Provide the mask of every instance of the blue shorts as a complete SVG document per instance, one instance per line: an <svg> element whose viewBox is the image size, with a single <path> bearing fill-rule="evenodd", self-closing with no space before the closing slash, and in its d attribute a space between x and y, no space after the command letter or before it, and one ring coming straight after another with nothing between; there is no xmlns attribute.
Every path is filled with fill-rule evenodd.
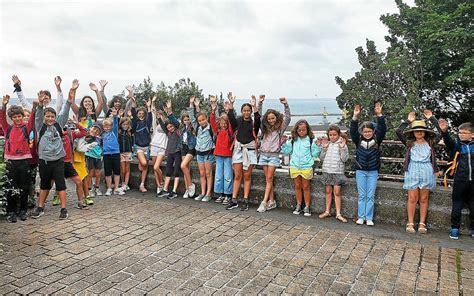
<svg viewBox="0 0 474 296"><path fill-rule="evenodd" d="M200 163L206 163L204 162L211 163L215 163L215 158L214 154L210 153L211 154L205 154L201 155L197 154L197 162Z"/></svg>
<svg viewBox="0 0 474 296"><path fill-rule="evenodd" d="M270 156L262 154L261 154L259 158L259 162L258 164L262 166L270 166L279 167L281 162L279 156Z"/></svg>

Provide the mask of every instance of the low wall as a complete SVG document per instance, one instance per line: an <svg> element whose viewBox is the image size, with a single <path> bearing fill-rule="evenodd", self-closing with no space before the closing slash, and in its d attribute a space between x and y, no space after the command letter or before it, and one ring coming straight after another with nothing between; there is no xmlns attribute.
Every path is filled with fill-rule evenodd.
<svg viewBox="0 0 474 296"><path fill-rule="evenodd" d="M394 224L403 226L407 223L406 212L407 191L402 188L403 182L378 181L375 202L375 209L374 222L379 223ZM445 231L450 229L451 225L450 221L451 205L451 189L439 188L431 193L430 197L427 221L430 228ZM274 190L278 207L293 209L296 203L293 182L287 172L278 172L277 170L274 181ZM354 179L350 178L348 182L342 189L342 214L349 218L357 216L357 187ZM319 213L324 211L325 207L325 195L324 188L321 182L321 176L314 176L311 189L312 203L311 207L313 213ZM263 197L265 188L265 177L262 170L255 169L253 173L250 201L255 204L259 204ZM130 187L138 188L140 172L136 163L132 163L131 168ZM146 182L146 186L152 193L156 188L152 167L150 165ZM191 175L194 183L199 185L199 173L197 167L193 163ZM468 222L468 212L465 208L463 211L461 228L466 230ZM183 181L181 181L179 186L178 193L184 193ZM415 219L418 222L418 210ZM335 210L333 204L333 215ZM201 190L197 188L197 193Z"/></svg>

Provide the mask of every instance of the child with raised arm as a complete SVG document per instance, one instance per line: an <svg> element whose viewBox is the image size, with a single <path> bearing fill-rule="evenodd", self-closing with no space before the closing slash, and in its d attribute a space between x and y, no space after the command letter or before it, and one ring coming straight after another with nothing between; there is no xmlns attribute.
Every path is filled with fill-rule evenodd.
<svg viewBox="0 0 474 296"><path fill-rule="evenodd" d="M119 128L119 135L120 157L120 170L122 183L122 187L121 187L124 192L128 191L131 188L128 186L130 175L130 171L131 155L133 150L134 140L131 119L127 116L125 116L120 119Z"/></svg>
<svg viewBox="0 0 474 296"><path fill-rule="evenodd" d="M298 215L303 212L306 217L311 216L311 201L310 182L314 174L313 169L314 159L319 155L321 150L320 146L314 143L314 135L309 124L306 120L299 120L295 125L292 131L291 140L286 141L281 148L281 152L287 155L291 155L290 166L290 177L294 180L296 200L297 204L293 214ZM302 208L303 196L305 205L304 209ZM282 138L285 139L286 135Z"/></svg>
<svg viewBox="0 0 474 296"><path fill-rule="evenodd" d="M91 90L95 92L97 99L97 107L91 97L87 95L83 97L79 105L79 107L74 101L71 108L78 119L81 125L87 128L93 126L102 111L103 107L103 99L101 93L98 88L94 83L90 83L89 86ZM102 167L102 160L97 158L90 158L90 156L87 160L87 168L89 171L88 184L91 189L89 193L91 197L97 196L101 196L103 194L99 188L100 184L101 173ZM92 170L95 174L90 174Z"/></svg>
<svg viewBox="0 0 474 296"><path fill-rule="evenodd" d="M380 167L380 147L385 136L387 128L384 117L382 113L382 106L381 102L376 102L374 110L377 117L377 123L367 121L359 124L359 117L361 110L360 104L355 106L353 116L350 127L350 134L353 142L356 146L356 179L358 194L358 218L356 222L359 226L365 223L369 226L373 226L374 204L375 193L377 184L378 175L378 171Z"/></svg>
<svg viewBox="0 0 474 296"><path fill-rule="evenodd" d="M28 195L30 191L31 182L29 161L32 157L30 150L29 139L29 134L33 129L37 103L33 103L33 108L30 114L29 120L26 124L23 119L24 115L22 106L11 106L8 110L8 116L12 121L11 126L7 121L6 112L10 97L6 95L3 96L2 107L0 110L0 124L4 134L6 135L5 142L4 158L6 163L6 170L7 184L3 184L7 188L6 192L7 198L7 221L11 223L17 222L17 201L20 200L20 219L24 222L27 218Z"/></svg>
<svg viewBox="0 0 474 296"><path fill-rule="evenodd" d="M40 218L44 213L44 204L47 197L52 186L52 181L54 180L61 204L60 219L67 219L68 215L66 207L66 187L64 175L64 158L66 155L64 148L62 139L63 133L63 129L67 122L69 108L63 108L61 113L56 119L56 111L52 108L48 107L43 110L43 102L45 97L45 93L40 91L38 96L39 106L37 110L37 115L35 121L36 130L38 131L38 144L40 181L40 195L38 201L38 206L32 216L34 218ZM75 96L76 88L74 83L70 91L70 97Z"/></svg>
<svg viewBox="0 0 474 296"><path fill-rule="evenodd" d="M217 103L217 99L214 95L210 100L211 108L210 124L216 137L216 142L214 152L216 160L216 168L214 184L214 192L219 195L215 202L218 203L222 203L226 206L230 201L232 196L233 182L232 157L232 148L234 135L228 117L226 113L221 114L218 120L216 120Z"/></svg>
<svg viewBox="0 0 474 296"><path fill-rule="evenodd" d="M112 118L109 117L103 120L103 131L102 135L103 147L104 175L105 174L107 189L105 195L109 197L112 193L118 195L124 195L125 193L120 185L120 148L118 140L118 136L119 122L118 113L117 109L112 109L111 114ZM113 176L114 186L114 190L112 190L112 174Z"/></svg>
<svg viewBox="0 0 474 296"><path fill-rule="evenodd" d="M21 105L27 110L31 110L32 106L27 100L22 91L21 85L21 81L17 75L13 75L12 80L14 84L14 88L15 88L14 92L16 92ZM59 113L61 109L63 102L63 95L60 86L62 80L58 75L54 80L58 93L58 95L55 107L55 111ZM48 106L51 101L52 97L50 92L46 90L43 90L44 94L44 103L43 101L44 108Z"/></svg>
<svg viewBox="0 0 474 296"><path fill-rule="evenodd" d="M165 132L161 126L158 122L158 118L163 115L163 110L156 110L156 105L157 95L154 95L152 99L152 122L153 132L150 145L150 155L152 159L154 175L157 188L156 195L158 198L163 192L163 186L164 184L163 173L161 169L161 165L165 157L166 150L168 138Z"/></svg>
<svg viewBox="0 0 474 296"><path fill-rule="evenodd" d="M148 161L147 156L149 152L151 140L151 132L153 116L151 108L151 99L147 103L147 108L139 107L141 108L136 109L136 101L133 95L130 100L133 100L131 112L132 114L132 128L134 131L135 142L136 148L136 154L138 158L139 164L139 170L141 173L139 190L143 193L147 192L145 185L148 169Z"/></svg>
<svg viewBox="0 0 474 296"><path fill-rule="evenodd" d="M108 83L108 81L104 80L100 80L99 82L101 86L101 93L103 100L103 112L105 117L107 118L112 116L112 110L116 110L117 114L120 114L122 110L124 115L128 114L128 113L131 109L133 101L132 100L128 100L126 105L123 109L122 102L122 98L119 96L113 96L112 100L109 102L107 102L107 98L105 94L105 87ZM133 86L127 86L126 88L129 93L128 96L130 99L133 95Z"/></svg>
<svg viewBox="0 0 474 296"><path fill-rule="evenodd" d="M342 134L340 128L335 125L331 125L327 132L327 137L330 139L324 138L322 144L322 151L320 155L320 160L323 162L322 167L322 182L325 186L326 202L325 211L319 215L320 220L332 215L330 213L333 193L334 194L334 198L336 210L336 219L344 223L347 223L347 219L341 214L341 186L346 183L346 178L344 174L345 164L349 157L349 153L347 145L346 146L347 140L345 134Z"/></svg>
<svg viewBox="0 0 474 296"><path fill-rule="evenodd" d="M173 115L171 100L168 100L165 109L166 114L168 114L168 120L165 121L164 116L160 114L159 123L164 131L166 131L168 138L166 153L167 160L166 165L166 176L164 185L164 189L160 197L164 197L165 196L169 199L174 199L177 195L177 190L179 183L179 178L182 174L181 169L181 156L180 145L181 137L179 129L179 122L177 118ZM169 192L169 186L172 176L174 179L173 190Z"/></svg>
<svg viewBox="0 0 474 296"><path fill-rule="evenodd" d="M209 124L207 115L200 111L200 101L195 97L194 103L197 116L194 115L194 111L189 113L191 120L196 129L196 151L200 177L201 189L201 194L196 197L195 200L200 201L207 202L212 199L213 179L212 171L215 160L214 151L214 134L211 125Z"/></svg>
<svg viewBox="0 0 474 296"><path fill-rule="evenodd" d="M428 205L430 191L434 190L436 186L436 176L438 172L435 151L433 145L439 141L439 138L434 131L428 128L424 120L416 120L416 112L410 112L408 116L408 121L403 121L396 131L397 136L407 149L404 166L405 171L403 188L408 191L407 214L408 218L408 222L406 226L406 232L411 233L416 233L414 226L414 217L417 203L419 202L420 206L420 219L418 231L421 235L427 233L426 220ZM437 121L430 110L425 110L424 113L425 118L430 121L439 129Z"/></svg>
<svg viewBox="0 0 474 296"><path fill-rule="evenodd" d="M257 135L260 128L261 121L256 102L256 97L252 96L251 104L245 102L241 107L241 111L242 115L236 118L234 114L233 107L236 97L229 93L228 97L229 103L229 110L228 114L232 129L235 131L233 154L234 183L233 188L232 200L226 209L231 210L238 207L237 198L243 178L244 184L244 190L243 194L244 200L241 206L241 211L247 211L249 207L248 200L250 194L253 166L257 164L257 156L258 140ZM252 110L254 117L252 120Z"/></svg>
<svg viewBox="0 0 474 296"><path fill-rule="evenodd" d="M196 154L196 135L195 122L192 122L191 117L195 118L194 114L195 110L194 108L195 97L191 95L189 102L189 106L186 113L183 113L181 117L180 134L181 132L181 148L180 146L182 160L181 165L181 169L183 173L185 186L185 192L182 198L193 198L195 194L195 186L192 182L190 171L190 164Z"/></svg>
<svg viewBox="0 0 474 296"><path fill-rule="evenodd" d="M291 120L291 115L289 106L286 98L282 97L280 100L284 107L284 115L275 109L268 109L263 116L261 128L263 137L262 136L261 145L259 151L259 163L263 168L266 180L266 184L264 197L257 211L262 212L276 208L276 205L273 188L273 180L276 168L280 166L280 147L282 143L283 135ZM261 95L259 99L259 112L261 112L265 96Z"/></svg>
<svg viewBox="0 0 474 296"><path fill-rule="evenodd" d="M457 138L453 140L448 131L448 122L442 118L439 123L446 149L452 158L454 158L453 165L451 169L451 176L454 175L452 198L451 225L450 236L451 239L458 239L461 220L461 215L463 203L468 204L470 219L470 236L474 239L474 139L474 124L470 122L463 123L459 126Z"/></svg>

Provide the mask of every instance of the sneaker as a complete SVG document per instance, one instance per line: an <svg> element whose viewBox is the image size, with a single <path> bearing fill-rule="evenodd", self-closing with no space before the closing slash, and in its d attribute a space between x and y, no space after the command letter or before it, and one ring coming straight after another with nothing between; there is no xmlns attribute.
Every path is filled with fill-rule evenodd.
<svg viewBox="0 0 474 296"><path fill-rule="evenodd" d="M75 208L82 210L84 210L89 209L88 205L84 202L80 202L80 201L76 204Z"/></svg>
<svg viewBox="0 0 474 296"><path fill-rule="evenodd" d="M356 224L361 225L365 224L364 223L364 219L360 218L358 218L356 222Z"/></svg>
<svg viewBox="0 0 474 296"><path fill-rule="evenodd" d="M175 199L173 198L177 197L177 193L173 191L169 192L169 193L167 197L167 199Z"/></svg>
<svg viewBox="0 0 474 296"><path fill-rule="evenodd" d="M112 188L108 188L106 191L105 196L110 196L111 195L113 191L112 192Z"/></svg>
<svg viewBox="0 0 474 296"><path fill-rule="evenodd" d="M185 199L189 198L189 193L187 189L183 195L184 200Z"/></svg>
<svg viewBox="0 0 474 296"><path fill-rule="evenodd" d="M163 188L162 187L158 187L156 192L156 196L159 197L160 197L160 196L163 192Z"/></svg>
<svg viewBox="0 0 474 296"><path fill-rule="evenodd" d="M97 196L102 196L103 195L99 188L95 188L95 192Z"/></svg>
<svg viewBox="0 0 474 296"><path fill-rule="evenodd" d="M223 205L229 205L230 201L231 203L231 198L227 196L225 197L224 198L222 202Z"/></svg>
<svg viewBox="0 0 474 296"><path fill-rule="evenodd" d="M275 201L270 201L267 206L266 210L268 211L276 208L277 206Z"/></svg>
<svg viewBox="0 0 474 296"><path fill-rule="evenodd" d="M207 196L207 195L203 197L201 201L206 202L208 202L213 199L212 198L211 196Z"/></svg>
<svg viewBox="0 0 474 296"><path fill-rule="evenodd" d="M125 191L129 191L130 189L130 187L126 184L123 186L125 187Z"/></svg>
<svg viewBox="0 0 474 296"><path fill-rule="evenodd" d="M11 223L16 223L17 221L16 213L15 212L11 212L7 217L7 221Z"/></svg>
<svg viewBox="0 0 474 296"><path fill-rule="evenodd" d="M119 187L120 188L114 189L114 192L113 190L114 195L118 195L120 196L125 195L125 193L123 189Z"/></svg>
<svg viewBox="0 0 474 296"><path fill-rule="evenodd" d="M36 219L44 215L44 208L38 207L37 207L31 216L32 216L32 218Z"/></svg>
<svg viewBox="0 0 474 296"><path fill-rule="evenodd" d="M89 189L89 197L91 197L92 198L96 196L96 193L95 188L91 188L93 189Z"/></svg>
<svg viewBox="0 0 474 296"><path fill-rule="evenodd" d="M52 204L54 206L56 206L60 204L60 200L58 195L55 195L53 199Z"/></svg>
<svg viewBox="0 0 474 296"><path fill-rule="evenodd" d="M93 205L94 203L93 199L89 196L84 199L86 200L84 200L86 205Z"/></svg>
<svg viewBox="0 0 474 296"><path fill-rule="evenodd" d="M249 207L249 204L247 200L243 200L245 201L241 204L240 211L248 211Z"/></svg>
<svg viewBox="0 0 474 296"><path fill-rule="evenodd" d="M68 213L66 208L61 208L59 219L63 220L68 218Z"/></svg>
<svg viewBox="0 0 474 296"><path fill-rule="evenodd" d="M222 203L224 201L225 197L222 195L220 195L215 201L215 203Z"/></svg>
<svg viewBox="0 0 474 296"><path fill-rule="evenodd" d="M189 197L191 198L195 195L196 187L194 183L192 183L189 187L188 189L189 193Z"/></svg>
<svg viewBox="0 0 474 296"><path fill-rule="evenodd" d="M373 220L367 220L366 223L367 226L374 226L374 224Z"/></svg>
<svg viewBox="0 0 474 296"><path fill-rule="evenodd" d="M301 205L299 204L297 204L295 210L294 209L293 214L298 215L301 213Z"/></svg>
<svg viewBox="0 0 474 296"><path fill-rule="evenodd" d="M262 201L258 209L257 208L257 212L263 213L264 212L267 210L267 203L263 201Z"/></svg>
<svg viewBox="0 0 474 296"><path fill-rule="evenodd" d="M311 216L311 212L309 207L305 207L303 211L304 212L304 216L306 217L310 217Z"/></svg>
<svg viewBox="0 0 474 296"><path fill-rule="evenodd" d="M170 192L166 191L167 190L162 190L160 195L157 197L164 197L167 196L165 197L169 196Z"/></svg>
<svg viewBox="0 0 474 296"><path fill-rule="evenodd" d="M449 237L452 239L457 240L459 237L459 229L455 228L452 228L450 231Z"/></svg>
<svg viewBox="0 0 474 296"><path fill-rule="evenodd" d="M26 210L22 210L21 212L20 210L20 220L25 221L27 220L28 214L27 216L27 212Z"/></svg>
<svg viewBox="0 0 474 296"><path fill-rule="evenodd" d="M237 208L238 208L238 202L233 200L231 201L229 201L229 203L227 207L226 206L226 210L231 210Z"/></svg>
<svg viewBox="0 0 474 296"><path fill-rule="evenodd" d="M199 201L201 201L204 197L206 195L201 194L199 195L195 198L194 199L194 200Z"/></svg>

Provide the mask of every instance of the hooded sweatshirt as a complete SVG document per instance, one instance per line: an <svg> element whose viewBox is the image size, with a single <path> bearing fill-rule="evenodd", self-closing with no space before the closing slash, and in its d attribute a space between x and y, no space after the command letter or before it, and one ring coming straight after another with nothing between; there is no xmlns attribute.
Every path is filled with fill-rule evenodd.
<svg viewBox="0 0 474 296"><path fill-rule="evenodd" d="M314 163L314 159L319 155L321 151L321 147L314 143L308 135L303 138L298 138L294 140L289 140L284 143L281 148L281 152L286 155L291 155L290 167L298 169L307 169L312 168Z"/></svg>

